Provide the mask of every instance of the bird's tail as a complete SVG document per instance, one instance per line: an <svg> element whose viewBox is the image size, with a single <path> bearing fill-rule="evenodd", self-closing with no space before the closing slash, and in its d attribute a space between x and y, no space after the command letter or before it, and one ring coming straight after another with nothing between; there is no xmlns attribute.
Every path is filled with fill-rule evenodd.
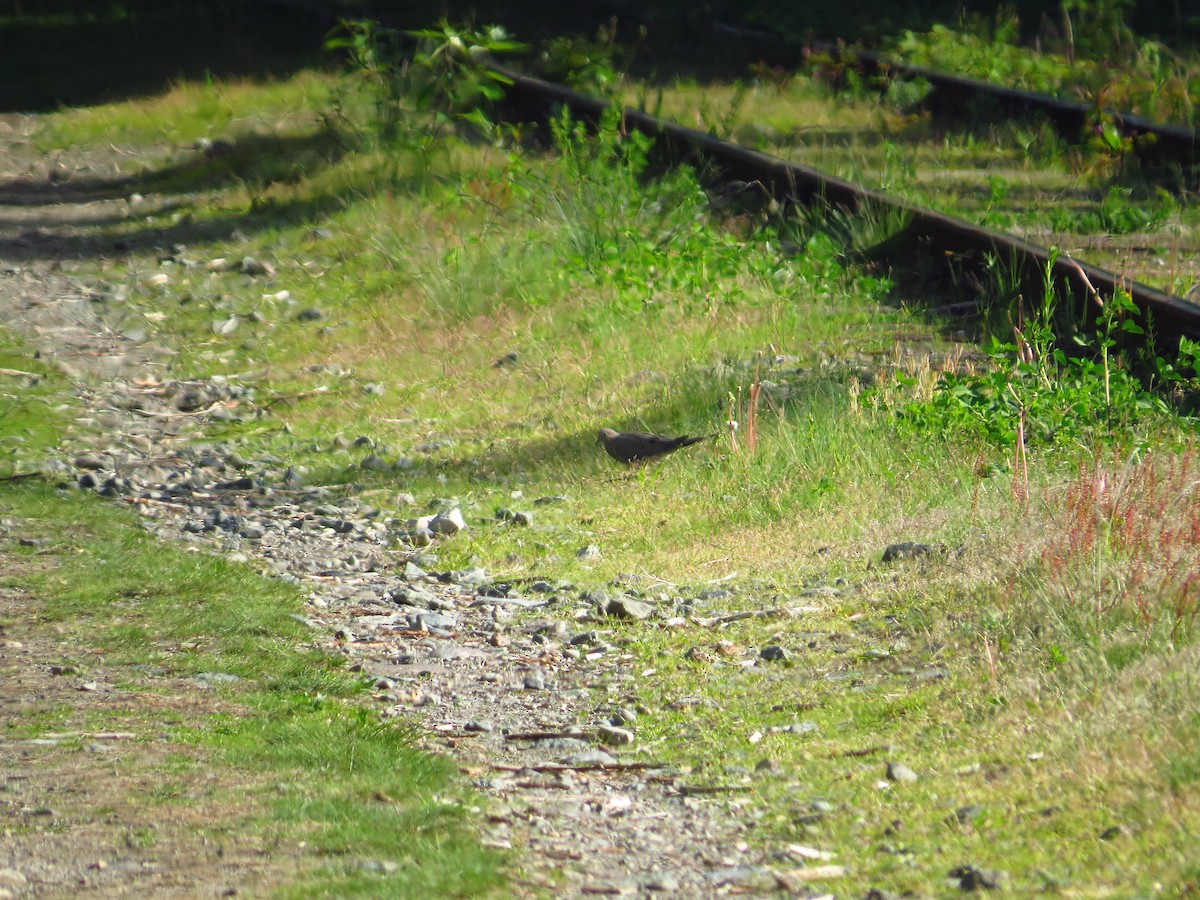
<svg viewBox="0 0 1200 900"><path fill-rule="evenodd" d="M686 435L678 439L678 447L684 447L689 446L697 443L701 441L719 436L715 433L711 433L709 434L692 436L690 435Z"/></svg>

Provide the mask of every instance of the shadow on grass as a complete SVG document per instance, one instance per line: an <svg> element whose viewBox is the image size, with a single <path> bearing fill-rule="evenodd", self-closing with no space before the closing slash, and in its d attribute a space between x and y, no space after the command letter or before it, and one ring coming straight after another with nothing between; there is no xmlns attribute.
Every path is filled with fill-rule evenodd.
<svg viewBox="0 0 1200 900"><path fill-rule="evenodd" d="M82 177L60 184L23 177L0 183L0 206L9 208L0 218L0 225L25 229L18 237L0 241L0 254L12 259L73 259L122 255L171 245L228 240L237 232L243 235L319 219L344 205L345 198L360 189L352 183L331 191L279 201L254 199L274 185L300 183L337 163L348 150L347 141L338 133L322 130L293 136L251 135L202 151L189 152L183 159L133 175L108 178ZM205 194L236 184L245 185L253 200L244 212L224 211L212 216L191 215L203 204ZM124 199L135 193L147 195L174 194L157 206L84 209L89 205ZM169 225L161 224L163 214L185 212ZM64 211L64 205L78 208Z"/></svg>

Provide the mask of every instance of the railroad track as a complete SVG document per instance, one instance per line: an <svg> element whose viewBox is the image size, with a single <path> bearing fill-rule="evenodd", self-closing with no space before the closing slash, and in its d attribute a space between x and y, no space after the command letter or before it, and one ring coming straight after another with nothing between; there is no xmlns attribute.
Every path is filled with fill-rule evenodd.
<svg viewBox="0 0 1200 900"><path fill-rule="evenodd" d="M626 107L623 114L624 128L637 130L655 138L657 150L672 164L704 161L717 169L723 179L762 184L778 201L804 205L823 203L852 212L864 209L893 210L908 224L888 244L910 262L913 252L927 254L944 265L948 256L963 268L978 267L981 272L990 256L1010 266L1027 297L1041 296L1047 266L1057 289L1073 299L1080 311L1093 316L1107 299L1122 289L1129 293L1144 319L1151 319L1159 346L1173 351L1180 336L1200 340L1200 307L1153 287L1125 279L1099 267L1061 255L1016 236L977 225L891 197L809 167L792 163ZM513 81L506 95L507 114L518 119L544 121L564 107L577 119L596 122L608 105L608 101L505 69L497 69Z"/></svg>
<svg viewBox="0 0 1200 900"><path fill-rule="evenodd" d="M1095 104L1067 100L1022 89L1008 87L900 62L867 50L852 50L826 45L819 48L838 62L859 67L867 77L874 76L880 81L898 76L928 81L933 90L924 105L936 114L965 114L979 97L994 101L1009 117L1043 114L1067 140L1077 141L1094 122L1099 111ZM1195 179L1200 173L1200 138L1195 130L1181 125L1157 123L1137 115L1105 107L1103 112L1125 137L1132 139L1131 151L1146 162L1178 164Z"/></svg>

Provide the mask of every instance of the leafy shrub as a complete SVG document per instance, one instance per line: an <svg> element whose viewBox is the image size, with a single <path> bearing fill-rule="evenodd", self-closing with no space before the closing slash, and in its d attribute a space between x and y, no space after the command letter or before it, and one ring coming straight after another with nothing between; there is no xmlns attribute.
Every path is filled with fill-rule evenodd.
<svg viewBox="0 0 1200 900"><path fill-rule="evenodd" d="M459 29L442 20L436 28L401 32L368 19L346 20L326 38L326 49L345 51L351 67L362 75L375 98L375 134L386 143L403 137L423 142L440 126L457 121L469 122L486 131L492 130L486 107L503 96L503 86L511 81L487 64L494 55L522 52L526 46L510 39L502 27L493 25L481 30Z"/></svg>
<svg viewBox="0 0 1200 900"><path fill-rule="evenodd" d="M939 434L952 433L996 447L1026 449L1069 443L1084 448L1135 440L1138 430L1167 417L1170 411L1163 397L1142 382L1119 344L1128 338L1139 339L1144 331L1135 321L1137 310L1128 294L1119 292L1105 303L1095 334L1074 333L1066 343L1057 334L1069 326L1060 313L1051 278L1054 257L1047 263L1045 296L1032 319L1014 326L1012 341L993 340L987 351L991 363L983 372L945 372L929 399L909 401L896 411L900 420L919 429ZM1150 369L1162 380L1181 380L1178 369L1156 356ZM1073 343L1072 354L1063 349Z"/></svg>
<svg viewBox="0 0 1200 900"><path fill-rule="evenodd" d="M559 159L548 175L516 174L516 181L538 179L519 192L526 198L530 219L551 227L550 237L560 260L556 277L572 279L582 274L615 290L615 305L638 309L664 303L707 306L714 303L737 303L741 295L738 280L746 275L768 278L780 264L769 255L747 257L744 240L728 232L708 227L709 200L693 170L682 166L660 174L651 172L652 138L623 128L620 108L612 106L604 114L594 134L584 123L572 120L565 113L550 124Z"/></svg>
<svg viewBox="0 0 1200 900"><path fill-rule="evenodd" d="M1112 186L1096 208L1082 211L1074 211L1059 209L1049 211L1051 227L1057 231L1073 233L1089 233L1125 234L1157 229L1169 218L1176 208L1175 202L1166 191L1159 189L1154 203L1149 205L1134 202L1131 190L1120 186Z"/></svg>
<svg viewBox="0 0 1200 900"><path fill-rule="evenodd" d="M994 22L981 17L968 18L958 30L935 23L927 33L907 31L893 44L892 51L907 62L1007 86L1093 103L1102 109L1106 107L1135 112L1152 119L1196 123L1197 110L1194 98L1200 94L1200 66L1176 55L1155 40L1136 40L1126 29L1119 39L1096 40L1101 34L1113 34L1120 26L1109 23L1108 28L1094 27L1085 19L1077 20L1068 40L1060 40L1061 52L1048 52L1019 45L1019 23L1014 16L1000 15ZM1085 34L1090 42L1075 41ZM1111 144L1112 132L1105 139Z"/></svg>

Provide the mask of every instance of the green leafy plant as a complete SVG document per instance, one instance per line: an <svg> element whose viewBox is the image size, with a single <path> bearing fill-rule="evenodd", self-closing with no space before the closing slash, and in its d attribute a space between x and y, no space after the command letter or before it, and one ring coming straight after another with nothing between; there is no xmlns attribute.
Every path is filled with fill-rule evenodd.
<svg viewBox="0 0 1200 900"><path fill-rule="evenodd" d="M1044 18L1037 48L1021 45L1021 24L1011 10L1001 10L993 20L980 16L965 17L957 29L935 23L928 32L907 31L893 43L893 51L905 61L1001 84L1093 103L1098 111L1098 144L1113 152L1126 146L1108 107L1135 112L1152 119L1195 123L1200 71L1194 59L1185 59L1154 40L1137 40L1124 21L1130 5L1122 0L1063 2L1061 24L1048 30Z"/></svg>
<svg viewBox="0 0 1200 900"><path fill-rule="evenodd" d="M1138 310L1129 295L1121 290L1104 302L1091 335L1074 329L1061 313L1052 278L1055 254L1046 265L1044 295L1030 317L1014 324L1010 342L993 337L987 352L991 363L983 372L945 372L931 398L906 403L897 413L902 421L940 433L950 429L1000 447L1037 448L1069 443L1084 447L1133 439L1139 427L1169 414L1165 399L1142 383L1122 347L1125 336L1141 337L1144 332L1136 320ZM1069 341L1062 340L1062 331L1070 331Z"/></svg>
<svg viewBox="0 0 1200 900"><path fill-rule="evenodd" d="M617 20L614 16L607 24L598 28L594 39L569 36L553 37L541 47L534 60L535 71L541 77L562 83L580 91L604 95L612 93L631 64L641 42L648 34L644 25L639 30L639 42L624 50L623 58L618 62L617 55L622 49L617 40Z"/></svg>
<svg viewBox="0 0 1200 900"><path fill-rule="evenodd" d="M1051 227L1058 231L1073 233L1092 233L1127 234L1159 228L1170 218L1178 206L1168 192L1158 188L1152 202L1138 202L1134 199L1132 190L1118 185L1112 185L1095 208L1082 211L1060 210L1049 212Z"/></svg>
<svg viewBox="0 0 1200 900"><path fill-rule="evenodd" d="M487 107L503 96L503 87L512 80L488 64L493 56L521 52L527 46L511 39L502 27L494 25L481 30L453 27L444 19L434 28L402 32L368 19L345 20L326 38L326 49L345 51L351 67L362 74L375 98L375 132L385 143L404 137L422 142L441 127L456 122L466 122L489 134L493 129Z"/></svg>

